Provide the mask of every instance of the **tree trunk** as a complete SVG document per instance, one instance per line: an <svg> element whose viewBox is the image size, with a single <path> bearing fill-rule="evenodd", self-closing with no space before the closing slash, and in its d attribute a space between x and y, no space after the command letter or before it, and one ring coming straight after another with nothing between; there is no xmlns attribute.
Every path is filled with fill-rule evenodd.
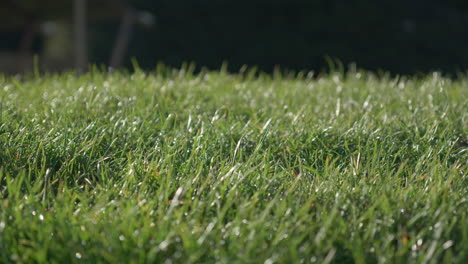
<svg viewBox="0 0 468 264"><path fill-rule="evenodd" d="M118 68L122 66L122 62L126 52L131 34L133 25L135 21L135 11L131 7L127 7L124 12L115 44L111 57L109 65L112 68Z"/></svg>
<svg viewBox="0 0 468 264"><path fill-rule="evenodd" d="M75 66L76 70L82 72L86 71L88 64L87 43L86 16L86 0L74 0L74 34L75 56Z"/></svg>

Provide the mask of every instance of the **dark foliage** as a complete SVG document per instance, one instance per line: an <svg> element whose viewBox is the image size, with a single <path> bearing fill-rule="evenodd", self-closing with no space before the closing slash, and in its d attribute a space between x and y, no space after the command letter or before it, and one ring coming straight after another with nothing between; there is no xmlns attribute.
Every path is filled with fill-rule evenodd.
<svg viewBox="0 0 468 264"><path fill-rule="evenodd" d="M227 61L231 70L237 71L243 64L259 66L261 70L270 71L276 66L295 70L312 69L319 70L326 66L325 56L340 59L345 65L355 61L359 67L377 70L381 69L399 73L413 73L422 71L439 70L452 72L466 70L468 66L468 50L465 46L468 41L468 3L460 0L445 1L439 0L422 1L390 0L373 1L367 0L291 0L285 1L247 0L227 1L211 0L197 1L177 0L145 1L136 1L135 7L153 12L157 18L157 25L152 29L136 29L128 57L135 56L143 66L152 67L157 60L176 66L185 61L193 61L200 65L218 69L223 61ZM95 52L97 61L103 61L108 38L114 33L110 28L116 28L116 24L94 28L98 31L101 45L97 46ZM102 31L110 32L102 35Z"/></svg>

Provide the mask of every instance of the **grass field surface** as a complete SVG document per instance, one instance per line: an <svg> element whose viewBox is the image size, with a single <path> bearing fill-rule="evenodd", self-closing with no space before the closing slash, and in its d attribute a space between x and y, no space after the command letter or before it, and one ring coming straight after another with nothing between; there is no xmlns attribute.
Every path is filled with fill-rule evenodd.
<svg viewBox="0 0 468 264"><path fill-rule="evenodd" d="M253 70L234 75L222 71L193 74L189 69L167 70L160 68L159 72L111 73L66 74L31 77L0 77L0 263L354 263L468 263L468 219L467 134L468 78L464 76L449 80L436 73L418 77L393 77L365 72L332 73L312 78L298 74L257 75Z"/></svg>

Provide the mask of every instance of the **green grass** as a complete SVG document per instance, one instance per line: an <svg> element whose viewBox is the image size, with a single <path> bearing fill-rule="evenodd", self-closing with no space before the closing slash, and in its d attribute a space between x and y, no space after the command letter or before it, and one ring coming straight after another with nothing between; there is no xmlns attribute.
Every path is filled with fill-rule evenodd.
<svg viewBox="0 0 468 264"><path fill-rule="evenodd" d="M436 74L416 78L379 76L364 72L325 75L317 79L291 75L255 76L252 72L236 75L219 72L206 72L195 75L186 70L160 70L159 73L91 73L80 76L68 74L23 78L0 77L1 122L0 131L0 263L97 263L378 263L468 263L468 205L467 148L468 78L463 76L451 80Z"/></svg>

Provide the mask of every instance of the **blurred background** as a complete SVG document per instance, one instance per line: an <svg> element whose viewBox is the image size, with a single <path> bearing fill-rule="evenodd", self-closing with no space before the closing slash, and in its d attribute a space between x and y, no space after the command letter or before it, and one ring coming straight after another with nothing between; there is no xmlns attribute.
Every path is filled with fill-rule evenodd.
<svg viewBox="0 0 468 264"><path fill-rule="evenodd" d="M178 67L184 62L192 62L210 69L218 69L226 61L230 71L237 72L244 65L255 66L264 71L270 72L277 67L292 70L321 70L327 68L327 58L337 59L345 65L355 63L361 69L389 71L396 74L411 74L436 70L448 73L465 72L468 68L468 1L464 0L126 0L1 0L0 5L0 72L11 74L31 71L36 63L44 71L86 70L91 63L107 68L131 68L131 58L135 58L141 67L151 71L158 61L170 66Z"/></svg>

